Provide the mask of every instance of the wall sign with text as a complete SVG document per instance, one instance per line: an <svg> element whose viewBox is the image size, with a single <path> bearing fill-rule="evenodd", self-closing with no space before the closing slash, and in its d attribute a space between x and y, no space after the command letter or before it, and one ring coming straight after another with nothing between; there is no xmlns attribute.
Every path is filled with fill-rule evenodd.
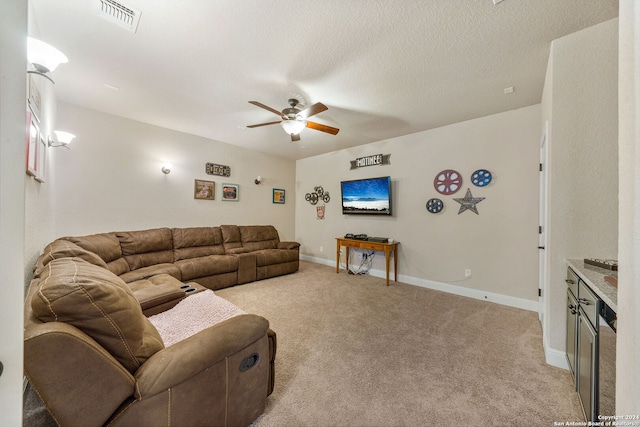
<svg viewBox="0 0 640 427"><path fill-rule="evenodd" d="M230 177L230 168L229 166L221 165L210 163L206 163L206 174L211 175Z"/></svg>
<svg viewBox="0 0 640 427"><path fill-rule="evenodd" d="M358 158L354 160L350 161L351 166L350 168L351 170L363 167L390 164L390 158L391 154L385 154L387 155L379 154Z"/></svg>

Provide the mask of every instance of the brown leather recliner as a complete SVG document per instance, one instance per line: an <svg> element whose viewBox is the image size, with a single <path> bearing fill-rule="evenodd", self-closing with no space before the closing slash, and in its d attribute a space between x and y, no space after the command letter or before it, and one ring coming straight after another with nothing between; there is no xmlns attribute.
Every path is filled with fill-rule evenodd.
<svg viewBox="0 0 640 427"><path fill-rule="evenodd" d="M273 389L273 364L277 342L267 320L259 316L247 314L237 316L205 329L184 340L165 348L157 331L143 314L139 303L128 286L112 272L78 257L66 257L40 263L40 270L30 285L25 304L25 374L57 423L63 426L188 426L192 425L223 426L248 425L264 411L266 399Z"/></svg>

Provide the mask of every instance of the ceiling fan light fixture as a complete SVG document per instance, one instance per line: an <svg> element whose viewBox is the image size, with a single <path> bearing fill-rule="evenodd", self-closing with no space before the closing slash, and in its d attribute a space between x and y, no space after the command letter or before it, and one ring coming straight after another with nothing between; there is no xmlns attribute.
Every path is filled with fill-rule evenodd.
<svg viewBox="0 0 640 427"><path fill-rule="evenodd" d="M285 132L290 135L298 135L306 126L308 122L304 121L293 119L282 120L281 125Z"/></svg>

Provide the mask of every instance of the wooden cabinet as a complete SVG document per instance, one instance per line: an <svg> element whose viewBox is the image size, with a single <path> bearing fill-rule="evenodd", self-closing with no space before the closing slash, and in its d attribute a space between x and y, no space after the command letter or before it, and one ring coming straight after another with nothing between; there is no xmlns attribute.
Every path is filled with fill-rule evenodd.
<svg viewBox="0 0 640 427"><path fill-rule="evenodd" d="M574 378L574 385L578 393L586 421L598 421L598 333L599 313L603 303L587 285L572 269L568 268L566 282L568 286L567 291L567 315L566 326L567 330L566 347L567 361Z"/></svg>
<svg viewBox="0 0 640 427"><path fill-rule="evenodd" d="M598 338L596 330L589 320L584 311L580 307L578 318L578 342L577 365L578 391L584 414L588 421L597 421L597 394L596 390L597 384L597 342Z"/></svg>

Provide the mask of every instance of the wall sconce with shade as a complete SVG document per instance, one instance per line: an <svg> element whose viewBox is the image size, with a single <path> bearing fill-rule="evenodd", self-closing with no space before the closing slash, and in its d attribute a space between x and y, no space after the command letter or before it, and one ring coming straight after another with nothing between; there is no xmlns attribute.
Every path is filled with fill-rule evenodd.
<svg viewBox="0 0 640 427"><path fill-rule="evenodd" d="M32 37L28 37L28 41L27 45L28 51L28 55L27 53L29 63L32 64L35 70L30 70L27 72L41 75L54 83L50 76L47 73L53 72L59 64L68 62L67 58L64 54L54 47L46 43Z"/></svg>
<svg viewBox="0 0 640 427"><path fill-rule="evenodd" d="M164 163L162 166L161 171L166 175L170 173L171 172L172 164L168 163Z"/></svg>
<svg viewBox="0 0 640 427"><path fill-rule="evenodd" d="M255 184L258 185L261 183L262 179L262 177L261 176L257 176L255 180L254 181Z"/></svg>
<svg viewBox="0 0 640 427"><path fill-rule="evenodd" d="M62 147L70 149L68 146L75 137L76 136L68 132L62 131L53 131L54 135L53 136L49 135L48 140L48 147Z"/></svg>

